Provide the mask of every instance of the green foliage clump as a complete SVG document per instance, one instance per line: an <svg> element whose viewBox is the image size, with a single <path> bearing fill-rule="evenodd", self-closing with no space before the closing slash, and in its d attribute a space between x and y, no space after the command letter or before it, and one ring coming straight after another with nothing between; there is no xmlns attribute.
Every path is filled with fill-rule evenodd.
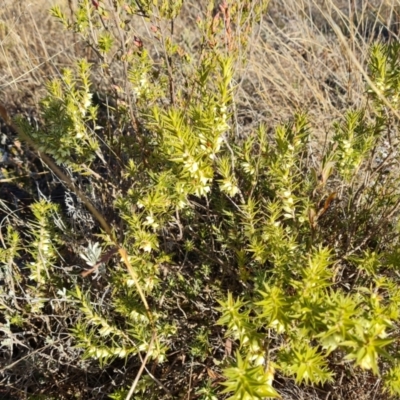
<svg viewBox="0 0 400 400"><path fill-rule="evenodd" d="M277 373L305 386L332 383L345 366L383 376L384 390L391 395L400 395L400 372L397 352L400 293L397 269L399 262L399 185L396 119L400 77L398 45L376 45L371 49L370 74L374 87L367 88L372 101L360 109L348 111L339 122L333 123L328 146L318 155L313 147L312 125L305 113L298 113L292 120L273 129L262 124L244 137L239 136L235 95L235 69L244 61L252 27L259 21L267 5L265 1L223 2L215 12L211 2L198 22L198 52L190 53L173 35L174 20L179 18L184 2L128 2L125 7L81 0L71 22L56 6L51 13L83 39L100 60L97 67L83 59L48 84L48 94L41 103L42 127L33 130L23 119L16 122L20 130L34 141L35 149L52 156L65 171L86 180L84 191L111 226L82 233L68 225L68 217L50 201L35 201L23 237L16 228L8 227L0 257L4 282L2 306L8 326L25 326L33 316L70 315L66 333L81 361L93 360L103 369L121 359L138 373L133 385L123 379L111 398L166 396L184 392L192 381L174 389L171 374L177 352L201 366L210 379L191 388L202 398L257 399L281 397L274 381ZM149 19L154 35L151 45L132 34L129 27L138 16ZM90 74L102 72L111 101L95 103ZM69 272L77 258L91 268L81 275L97 277L91 280ZM17 291L26 294L19 316L12 309ZM219 350L221 336L226 342L224 355Z"/></svg>

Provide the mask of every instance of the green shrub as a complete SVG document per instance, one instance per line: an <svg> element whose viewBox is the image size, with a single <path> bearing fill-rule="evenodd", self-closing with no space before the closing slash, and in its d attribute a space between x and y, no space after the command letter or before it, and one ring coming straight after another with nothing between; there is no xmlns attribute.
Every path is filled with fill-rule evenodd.
<svg viewBox="0 0 400 400"><path fill-rule="evenodd" d="M294 379L297 384L322 385L332 382L350 364L356 374L365 369L384 379L383 389L391 395L400 395L400 371L396 352L400 298L398 282L399 184L397 144L397 104L400 93L399 46L377 44L371 49L369 103L357 110L349 110L338 123L333 121L329 143L323 151L315 148L312 127L303 112L273 131L263 124L243 138L238 133L234 70L245 61L253 27L260 19L267 5L265 1L223 2L214 12L212 1L197 22L196 51L175 39L174 25L182 10L182 1L99 3L81 0L71 22L56 6L51 11L66 27L81 36L97 57L98 66L83 59L48 84L48 94L41 103L42 126L35 128L19 117L14 123L19 132L38 152L51 156L50 166L100 222L86 233L71 224L69 216L49 200L36 201L22 236L16 227L8 227L0 255L4 283L1 304L8 330L31 325L33 320L68 316L62 334L73 340L73 347L65 351L77 360L96 360L102 369L120 359L133 366L138 378L132 383L120 376L118 380L120 387L110 398L165 398L192 390L202 398L257 399L279 397L279 389L273 385L276 374ZM177 371L181 383L173 383L176 353L202 366L198 375L208 373L209 381L188 383L187 371ZM144 17L151 33L149 40L133 34L130 26ZM81 276L70 272L77 258L91 268ZM48 323L46 340L52 341L54 325ZM225 335L225 353L219 351L221 332ZM100 74L103 83L93 87Z"/></svg>

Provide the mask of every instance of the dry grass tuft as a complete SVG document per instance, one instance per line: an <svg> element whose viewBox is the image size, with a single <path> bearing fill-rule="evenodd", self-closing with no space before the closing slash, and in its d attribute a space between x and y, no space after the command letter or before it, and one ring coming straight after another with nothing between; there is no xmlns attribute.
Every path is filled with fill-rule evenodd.
<svg viewBox="0 0 400 400"><path fill-rule="evenodd" d="M0 12L0 71L0 88L1 100L8 105L13 104L20 109L28 110L37 106L38 101L44 93L44 83L52 76L58 74L60 69L71 63L73 59L77 57L77 48L74 44L76 39L67 34L61 25L50 16L49 7L55 4L59 4L67 9L67 0L54 0L23 1L3 0Z"/></svg>
<svg viewBox="0 0 400 400"><path fill-rule="evenodd" d="M324 137L333 120L341 118L345 109L359 106L365 99L364 93L365 85L362 74L352 60L343 44L344 39L359 62L365 67L370 45L377 40L397 40L399 2L395 0L385 1L367 1L359 2L310 0L306 1L277 1L271 0L269 13L265 18L254 41L250 61L245 71L240 72L241 90L239 95L242 116L256 123L262 121L270 126L291 118L296 111L302 110L308 113L316 130ZM339 27L342 37L335 31Z"/></svg>

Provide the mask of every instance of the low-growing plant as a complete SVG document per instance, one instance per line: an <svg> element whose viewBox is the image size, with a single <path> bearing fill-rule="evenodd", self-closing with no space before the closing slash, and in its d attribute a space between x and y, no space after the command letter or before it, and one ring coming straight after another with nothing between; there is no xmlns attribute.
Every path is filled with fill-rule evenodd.
<svg viewBox="0 0 400 400"><path fill-rule="evenodd" d="M68 29L74 32L92 51L98 65L84 58L47 84L48 93L41 103L41 125L35 128L19 116L12 123L3 105L0 113L58 177L68 193L90 211L99 224L75 224L70 215L82 215L46 194L32 204L21 229L21 220L9 213L3 236L1 305L8 337L1 343L12 351L12 336L21 328L31 327L41 340L38 346L48 347L85 368L91 366L115 375L106 390L110 398L171 398L193 394L203 399L259 399L280 397L277 379L292 379L298 384L329 388L346 368L356 375L368 371L383 378L382 392L400 396L400 376L397 353L400 294L398 273L399 194L397 110L400 91L399 45L378 43L370 50L368 100L360 109L348 110L340 121L334 121L325 149L313 147L312 125L304 111L274 129L262 124L244 137L240 135L235 98L236 70L245 60L255 26L263 16L268 2L261 0L223 1L216 9L211 1L196 22L197 34L193 48L176 38L175 31L184 2L117 2L80 0L70 19L58 6L51 13ZM150 35L141 37L132 27L143 17ZM71 385L59 398L76 396ZM29 390L43 394L30 383Z"/></svg>

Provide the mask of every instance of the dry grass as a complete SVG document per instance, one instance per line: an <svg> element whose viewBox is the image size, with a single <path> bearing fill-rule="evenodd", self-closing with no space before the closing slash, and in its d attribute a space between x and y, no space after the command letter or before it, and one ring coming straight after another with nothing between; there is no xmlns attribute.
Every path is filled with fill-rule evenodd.
<svg viewBox="0 0 400 400"><path fill-rule="evenodd" d="M255 38L249 64L241 77L242 83L239 95L244 114L257 123L263 121L269 126L290 118L297 111L306 111L310 117L313 125L323 136L334 120L340 118L347 108L360 106L365 100L364 92L365 86L362 74L352 60L348 50L352 52L365 69L369 46L376 40L396 39L396 22L398 18L397 10L400 2L393 0L384 2L368 1L359 2L310 0L306 1L282 1L272 0L270 4L270 12L265 18ZM342 37L334 31L339 27ZM342 40L345 40L349 49L345 48ZM376 4L380 5L378 10Z"/></svg>
<svg viewBox="0 0 400 400"><path fill-rule="evenodd" d="M277 123L290 119L296 111L306 111L320 139L324 139L334 120L340 119L346 109L365 103L363 71L354 62L354 56L365 69L369 46L376 40L397 40L400 0L372 1L316 0L271 0L269 15L265 16L253 39L248 65L237 73L239 88L237 95L237 116L244 132L262 122L272 129ZM60 69L70 64L84 51L77 37L65 33L63 27L49 16L48 7L55 4L54 0L27 1L3 0L0 17L0 101L13 106L15 110L34 111L45 90L44 82L50 77L59 74ZM313 389L299 389L289 381L281 388L286 400L305 399L361 399L386 399L378 396L379 381L367 374L358 376L359 381L346 378L324 391L318 392ZM187 8L191 10L177 31L186 44L196 45L190 27L194 22L199 6L196 2ZM72 1L57 0L65 9L68 15ZM24 364L26 368L34 368L33 365ZM67 366L73 371L76 366ZM68 391L73 389L66 385Z"/></svg>
<svg viewBox="0 0 400 400"><path fill-rule="evenodd" d="M241 83L238 98L242 105L241 113L257 122L275 123L290 118L296 110L305 110L310 114L316 126L321 128L329 125L333 118L339 118L348 106L358 106L363 100L364 85L362 75L354 65L334 30L334 25L339 26L345 35L349 47L364 67L368 54L368 48L373 41L379 39L396 38L400 2L396 0L371 1L281 0L271 0L270 8L253 40L251 55L245 70L238 73L238 79ZM0 12L0 84L2 101L11 99L22 105L31 97L34 105L40 97L46 79L58 73L60 68L72 62L81 52L77 38L67 34L59 23L49 16L48 10L50 5L61 4L69 15L69 6L74 7L74 0L42 0L33 2L6 0ZM187 17L176 30L184 41L193 43L191 27L201 7L195 3L189 5ZM384 26L384 33L378 32ZM142 31L138 26L138 34Z"/></svg>
<svg viewBox="0 0 400 400"><path fill-rule="evenodd" d="M44 93L44 84L48 78L58 73L60 68L71 62L76 56L76 49L74 45L74 38L67 34L61 25L50 16L49 11L50 5L59 4L67 9L67 0L51 0L23 1L3 0L0 12L0 71L0 98L4 103L13 104L22 110L37 106L38 101Z"/></svg>

